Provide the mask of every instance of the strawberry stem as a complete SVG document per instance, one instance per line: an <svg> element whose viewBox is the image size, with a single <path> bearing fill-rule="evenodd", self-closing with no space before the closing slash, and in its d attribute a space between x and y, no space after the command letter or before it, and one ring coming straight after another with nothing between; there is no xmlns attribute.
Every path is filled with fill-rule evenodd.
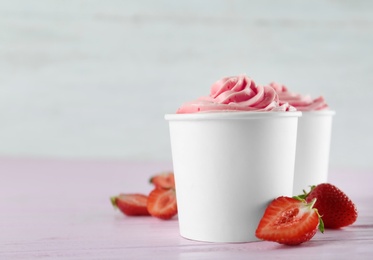
<svg viewBox="0 0 373 260"><path fill-rule="evenodd" d="M111 199L110 200L114 208L117 209L117 201L116 203L117 199L117 196L113 196L109 198Z"/></svg>
<svg viewBox="0 0 373 260"><path fill-rule="evenodd" d="M293 198L300 201L305 202L305 199L301 196L303 195L298 195L291 197Z"/></svg>
<svg viewBox="0 0 373 260"><path fill-rule="evenodd" d="M306 192L303 188L303 194L297 195L292 197L299 200L305 200L307 197L312 191L316 186L314 185L310 185L312 186L308 186L310 187L310 191L308 192Z"/></svg>
<svg viewBox="0 0 373 260"><path fill-rule="evenodd" d="M317 214L319 219L319 223L318 228L321 233L324 233L324 223L317 209L312 207L314 206L314 203L315 205L317 199L315 197L311 202L306 205L310 207L310 209L314 209Z"/></svg>
<svg viewBox="0 0 373 260"><path fill-rule="evenodd" d="M318 228L321 233L324 233L324 229L325 229L323 220L322 219L320 215L319 214L317 209L315 209L319 217L319 224Z"/></svg>

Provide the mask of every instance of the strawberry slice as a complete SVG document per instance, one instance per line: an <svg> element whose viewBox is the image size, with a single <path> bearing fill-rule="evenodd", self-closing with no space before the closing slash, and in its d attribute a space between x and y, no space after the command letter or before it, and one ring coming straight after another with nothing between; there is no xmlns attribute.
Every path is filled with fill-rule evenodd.
<svg viewBox="0 0 373 260"><path fill-rule="evenodd" d="M147 208L149 213L153 216L162 219L166 220L171 218L177 214L176 194L174 189L163 189L155 188L149 195L148 199Z"/></svg>
<svg viewBox="0 0 373 260"><path fill-rule="evenodd" d="M322 221L316 209L312 209L316 200L314 200L308 204L303 200L282 196L274 200L270 203L265 211L263 216L258 225L256 232L257 238L264 240L276 242L281 244L292 245L298 245L311 239L316 234L318 227L322 233L323 231L323 226Z"/></svg>
<svg viewBox="0 0 373 260"><path fill-rule="evenodd" d="M150 215L147 209L148 196L141 194L119 194L119 196L115 196L111 197L111 200L112 204L115 208L119 208L119 210L123 213L128 216L145 216Z"/></svg>
<svg viewBox="0 0 373 260"><path fill-rule="evenodd" d="M353 224L356 220L358 216L358 212L356 206L346 194L341 190L334 185L329 183L323 183L316 186L311 186L311 191L302 195L299 195L299 197L304 198L307 202L311 201L316 198L317 200L314 206L322 217L324 222L325 228L329 228L336 229L344 227Z"/></svg>
<svg viewBox="0 0 373 260"><path fill-rule="evenodd" d="M175 189L175 184L174 173L172 172L164 172L151 177L150 182L151 183L157 188L168 189Z"/></svg>

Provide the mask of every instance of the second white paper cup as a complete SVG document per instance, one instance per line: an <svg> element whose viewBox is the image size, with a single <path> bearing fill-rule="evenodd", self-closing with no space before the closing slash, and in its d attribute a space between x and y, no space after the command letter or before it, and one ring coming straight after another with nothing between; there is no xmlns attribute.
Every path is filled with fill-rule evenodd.
<svg viewBox="0 0 373 260"><path fill-rule="evenodd" d="M172 114L164 116L169 122L173 163L175 177L179 224L181 236L193 240L213 242L245 242L256 241L255 231L266 207L270 201L279 196L291 196L293 189L293 178L298 118L302 112L225 112L221 113L181 114Z"/></svg>
<svg viewBox="0 0 373 260"><path fill-rule="evenodd" d="M295 196L303 193L303 190L309 191L309 187L312 185L316 185L322 183L327 182L328 176L329 157L332 125L332 118L335 113L334 111L327 110L319 111L302 112L302 116L298 122L298 128L297 141L296 156L294 178L294 185L293 192Z"/></svg>

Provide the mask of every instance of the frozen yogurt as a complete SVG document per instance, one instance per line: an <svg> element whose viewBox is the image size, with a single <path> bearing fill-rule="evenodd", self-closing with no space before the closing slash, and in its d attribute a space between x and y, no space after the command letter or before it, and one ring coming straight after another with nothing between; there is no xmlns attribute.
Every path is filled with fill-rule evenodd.
<svg viewBox="0 0 373 260"><path fill-rule="evenodd" d="M321 96L315 99L313 99L308 95L302 95L295 93L289 91L286 86L275 82L273 82L268 85L271 87L276 91L279 97L280 105L284 103L287 103L294 107L299 111L308 111L325 110L329 108L323 97Z"/></svg>
<svg viewBox="0 0 373 260"><path fill-rule="evenodd" d="M279 196L292 196L298 119L303 114L298 111L289 111L292 107L287 103L280 105L278 95L272 87L256 85L254 81L245 75L223 78L212 84L209 95L182 105L176 113L164 115L169 124L173 167L175 178L179 227L181 236L191 240L225 243L248 242L257 241L255 231L268 202Z"/></svg>
<svg viewBox="0 0 373 260"><path fill-rule="evenodd" d="M240 75L238 76L226 77L219 80L212 84L210 94L209 96L201 97L196 100L183 104L177 111L178 114L189 113L210 112L225 111L293 111L297 110L286 102L279 103L279 96L276 92L273 87L267 86L259 86L250 78L245 75Z"/></svg>

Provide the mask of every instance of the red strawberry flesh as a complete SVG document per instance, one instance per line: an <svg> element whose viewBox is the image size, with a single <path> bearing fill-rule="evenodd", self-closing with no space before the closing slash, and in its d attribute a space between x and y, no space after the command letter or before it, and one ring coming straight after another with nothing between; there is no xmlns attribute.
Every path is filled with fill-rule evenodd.
<svg viewBox="0 0 373 260"><path fill-rule="evenodd" d="M148 198L146 195L133 193L135 194L121 194L118 196L111 197L111 201L114 207L116 207L123 213L128 216L144 216L149 215L149 213L147 209L147 204Z"/></svg>
<svg viewBox="0 0 373 260"><path fill-rule="evenodd" d="M319 216L316 210L312 208L313 203L307 205L304 201L300 201L296 199L287 197L279 197L271 202L268 206L260 222L256 231L256 235L259 239L276 242L288 245L298 245L311 239L315 234L319 225Z"/></svg>
<svg viewBox="0 0 373 260"><path fill-rule="evenodd" d="M175 190L171 189L165 190L167 189L161 189L155 188L149 195L148 201L147 208L150 214L155 217L166 220L171 218L177 214L177 210L176 195Z"/></svg>
<svg viewBox="0 0 373 260"><path fill-rule="evenodd" d="M155 185L155 187L165 189L175 189L175 184L174 173L172 172L166 172L164 173L158 174L152 177L151 176L150 183L151 183Z"/></svg>

